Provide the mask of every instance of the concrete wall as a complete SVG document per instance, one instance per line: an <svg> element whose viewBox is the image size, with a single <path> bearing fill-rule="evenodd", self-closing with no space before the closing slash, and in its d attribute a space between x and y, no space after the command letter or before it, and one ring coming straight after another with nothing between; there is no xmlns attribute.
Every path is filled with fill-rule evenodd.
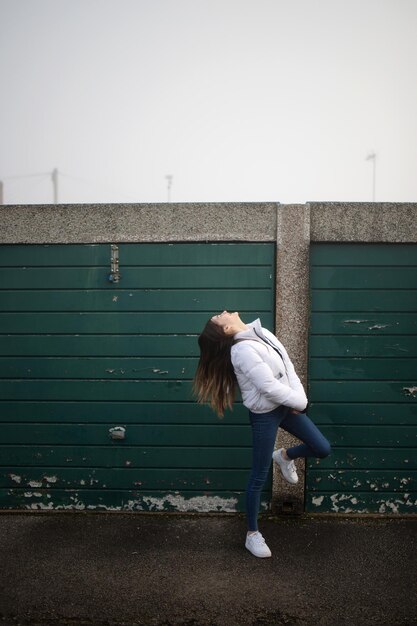
<svg viewBox="0 0 417 626"><path fill-rule="evenodd" d="M0 244L25 243L29 244L62 243L205 241L275 241L277 245L277 264L276 283L277 293L276 324L277 334L286 346L303 381L307 383L309 302L309 242L417 242L417 203L348 203L314 202L305 204L250 203L147 204L8 206L1 207ZM273 506L276 511L302 512L304 498L304 481L302 475L296 488L288 486L275 471ZM284 433L279 435L278 445L292 445L292 438Z"/></svg>
<svg viewBox="0 0 417 626"><path fill-rule="evenodd" d="M274 241L276 236L277 205L273 203L238 203L191 204L138 204L87 205L1 206L2 220L2 229L0 235L0 243L72 243L198 241Z"/></svg>

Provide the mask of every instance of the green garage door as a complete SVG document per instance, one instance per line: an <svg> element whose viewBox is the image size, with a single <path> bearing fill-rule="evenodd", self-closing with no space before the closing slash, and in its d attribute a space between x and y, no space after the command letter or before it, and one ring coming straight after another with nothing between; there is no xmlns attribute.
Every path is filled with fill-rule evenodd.
<svg viewBox="0 0 417 626"><path fill-rule="evenodd" d="M124 244L112 249L111 245L22 245L0 246L0 319L1 323L0 360L0 507L4 509L225 510L242 510L245 485L250 464L250 434L246 412L240 403L220 421L208 408L196 405L191 395L191 383L198 357L197 336L209 316L224 309L239 310L246 322L258 316L266 326L273 328L275 244L238 244ZM120 281L113 282L118 254ZM264 502L268 502L270 491L265 491Z"/></svg>
<svg viewBox="0 0 417 626"><path fill-rule="evenodd" d="M314 244L311 250L311 324L309 369L311 416L322 429L333 445L333 454L326 459L308 464L306 506L308 511L329 512L417 513L417 246L400 244Z"/></svg>

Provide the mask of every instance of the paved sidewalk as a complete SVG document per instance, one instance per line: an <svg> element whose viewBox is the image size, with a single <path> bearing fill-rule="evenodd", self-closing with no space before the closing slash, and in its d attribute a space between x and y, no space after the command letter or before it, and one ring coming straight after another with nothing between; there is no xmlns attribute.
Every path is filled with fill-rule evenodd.
<svg viewBox="0 0 417 626"><path fill-rule="evenodd" d="M172 626L298 625L307 626L380 626L417 625L417 518L360 519L303 517L299 518L263 517L260 527L273 553L272 559L257 559L244 549L245 521L242 515L204 516L121 513L92 514L88 513L1 513L0 521L0 625L52 625Z"/></svg>

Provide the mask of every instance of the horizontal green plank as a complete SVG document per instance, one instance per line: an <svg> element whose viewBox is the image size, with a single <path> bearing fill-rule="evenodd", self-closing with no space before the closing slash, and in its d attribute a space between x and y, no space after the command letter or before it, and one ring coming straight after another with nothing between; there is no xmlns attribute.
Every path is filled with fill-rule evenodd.
<svg viewBox="0 0 417 626"><path fill-rule="evenodd" d="M0 467L0 488L12 487L16 488L71 489L77 488L88 489L108 489L175 490L186 491L199 489L206 490L233 490L244 491L248 479L249 469L202 469L114 468L48 468L48 472L40 467L14 467Z"/></svg>
<svg viewBox="0 0 417 626"><path fill-rule="evenodd" d="M417 282L416 278L417 270L415 267L368 267L359 272L357 267L336 267L313 267L310 276L310 287L313 289L327 288L325 289L388 289L403 289L407 288L416 290L415 293L417 299Z"/></svg>
<svg viewBox="0 0 417 626"><path fill-rule="evenodd" d="M165 511L188 512L243 512L245 508L245 493L241 491L217 491L202 490L178 492L170 491L108 490L79 489L75 490L0 489L0 509L54 510L139 511ZM264 492L261 497L261 512L270 508L270 493Z"/></svg>
<svg viewBox="0 0 417 626"><path fill-rule="evenodd" d="M318 358L312 357L309 361L309 378L310 382L321 379L354 380L368 380L372 379L383 380L405 380L410 376L410 372L417 372L417 355L413 358L363 358L359 357L353 358Z"/></svg>
<svg viewBox="0 0 417 626"><path fill-rule="evenodd" d="M353 316L343 313L324 313L312 312L310 319L310 329L313 334L323 334L327 333L338 334L344 334L367 335L371 334L386 335L402 335L417 334L417 317L416 313L383 313L375 314L371 316L365 313ZM416 309L417 307L417 297L416 299Z"/></svg>
<svg viewBox="0 0 417 626"><path fill-rule="evenodd" d="M411 470L407 471L370 469L368 470L340 470L334 471L317 469L315 470L309 469L307 475L307 490L309 493L318 491L322 493L326 491L337 492L345 490L349 492L358 491L363 492L367 491L374 492L417 492L417 470Z"/></svg>
<svg viewBox="0 0 417 626"><path fill-rule="evenodd" d="M385 401L390 402L409 402L414 403L417 409L417 398L416 381L405 380L404 382L354 381L314 381L310 383L309 390L309 396L312 401L345 402L381 402Z"/></svg>
<svg viewBox="0 0 417 626"><path fill-rule="evenodd" d="M350 318L352 313L375 312L383 311L392 312L415 312L417 307L417 297L416 290L402 289L400 284L396 286L394 299L392 289L373 289L368 291L361 289L314 289L311 293L311 311L317 311L346 312Z"/></svg>
<svg viewBox="0 0 417 626"><path fill-rule="evenodd" d="M263 288L272 286L273 273L270 267L256 267L250 266L244 266L188 267L184 266L172 267L131 267L121 268L121 278L118 284L122 289L137 288L171 288L175 286L182 289L187 288L214 288L218 289L235 288ZM90 289L94 288L115 290L115 285L107 279L110 272L109 268L30 268L26 269L14 268L0 269L0 283L4 289L32 289L36 288L49 289Z"/></svg>
<svg viewBox="0 0 417 626"><path fill-rule="evenodd" d="M133 335L23 335L2 335L0 342L0 355L8 356L91 357L148 357L152 355L156 357L199 357L198 335L187 335L174 336L162 335L147 335L143 336Z"/></svg>
<svg viewBox="0 0 417 626"><path fill-rule="evenodd" d="M127 244L118 244L120 266L140 265L235 265L240 263L245 264L249 257L252 265L273 264L274 260L275 247L273 243L138 243ZM107 244L59 245L0 245L0 267L27 266L110 266L111 250L111 243Z"/></svg>
<svg viewBox="0 0 417 626"><path fill-rule="evenodd" d="M392 447L396 446L407 447L417 447L417 422L416 425L410 426L388 425L382 425L378 426L372 425L324 425L320 427L321 432L326 436L333 446L371 447L374 446Z"/></svg>
<svg viewBox="0 0 417 626"><path fill-rule="evenodd" d="M191 381L171 380L160 381L112 380L99 381L59 380L44 380L0 380L0 397L5 400L72 400L77 399L81 401L85 400L134 401L177 401L192 400Z"/></svg>
<svg viewBox="0 0 417 626"><path fill-rule="evenodd" d="M201 333L209 318L207 313L183 313L175 315L171 313L128 313L124 312L100 313L75 312L71 313L30 313L0 313L0 333L5 334L33 334L37 333L42 334L48 333L55 334L90 334L94 333L103 334L166 334L170 335L182 333L197 334ZM248 318L252 320L260 316L258 310L247 313ZM267 322L272 323L271 315L263 315Z"/></svg>
<svg viewBox="0 0 417 626"><path fill-rule="evenodd" d="M127 265L223 265L245 265L249 259L251 265L266 265L273 266L275 259L275 243L182 243L170 244L164 243L162 244L121 244L119 248L120 266Z"/></svg>
<svg viewBox="0 0 417 626"><path fill-rule="evenodd" d="M67 422L110 423L121 422L127 424L131 423L186 424L214 424L219 423L244 425L248 423L248 411L239 401L234 404L233 411L227 410L223 418L219 418L207 405L200 405L193 401L189 402L120 402L108 401L86 402L73 401L61 402L35 402L18 400L9 402L5 401L0 401L0 422Z"/></svg>
<svg viewBox="0 0 417 626"><path fill-rule="evenodd" d="M0 458L3 466L26 466L35 465L45 468L61 466L70 467L103 467L192 468L224 469L231 468L251 468L251 447L232 448L225 446L217 446L196 448L196 446L174 447L169 450L169 455L166 454L168 448L153 445L148 447L136 445L125 445L126 441L106 446L92 446L64 444L54 446L31 443L30 445L0 445Z"/></svg>
<svg viewBox="0 0 417 626"><path fill-rule="evenodd" d="M1 440L3 444L45 444L50 445L63 444L92 445L106 445L147 446L158 444L158 446L167 446L164 453L169 458L171 453L170 447L193 446L199 447L208 446L227 447L251 446L251 434L249 425L245 426L220 424L206 425L196 425L122 424L118 422L113 425L107 424L26 424L2 423ZM112 440L110 432L112 427L125 426L125 438L122 442L118 440ZM111 448L107 451L111 457Z"/></svg>
<svg viewBox="0 0 417 626"><path fill-rule="evenodd" d="M104 266L109 264L111 253L111 243L105 244L52 244L48 245L20 244L0 245L0 266L7 267L14 267L23 266L27 267L46 266L81 266L85 265L94 266Z"/></svg>
<svg viewBox="0 0 417 626"><path fill-rule="evenodd" d="M331 357L401 357L415 357L417 354L417 336L376 336L310 335L309 342L309 352L312 357L318 357L322 356Z"/></svg>
<svg viewBox="0 0 417 626"><path fill-rule="evenodd" d="M0 347L0 354L17 356L21 355L30 356L84 356L88 357L101 356L126 356L136 357L153 355L154 356L174 356L178 357L199 356L198 335L158 336L117 335L65 336L54 335L48 336L32 335L16 336L1 336Z"/></svg>
<svg viewBox="0 0 417 626"><path fill-rule="evenodd" d="M366 404L362 402L356 403L350 401L345 403L335 402L310 402L309 409L309 415L316 424L367 424L371 425L386 424L391 424L406 425L417 424L417 408L413 403L406 404L373 402Z"/></svg>
<svg viewBox="0 0 417 626"><path fill-rule="evenodd" d="M2 427L2 443L14 445L31 443L52 445L61 444L94 445L133 445L144 446L157 444L161 446L251 446L251 435L249 425L234 425L224 424L202 425L125 424L118 422L111 424L66 424L24 424L3 422ZM321 430L333 446L356 447L415 447L417 443L417 426L335 426L322 426ZM111 440L110 429L115 426L122 426L126 429L124 442ZM165 454L170 456L170 451L167 447Z"/></svg>
<svg viewBox="0 0 417 626"><path fill-rule="evenodd" d="M306 512L312 512L323 513L327 512L348 513L370 513L393 514L413 514L417 513L417 494L383 493L372 493L366 492L362 493L350 492L346 490L332 494L327 493L323 494L308 493L306 499Z"/></svg>
<svg viewBox="0 0 417 626"><path fill-rule="evenodd" d="M106 311L110 312L131 311L181 312L202 311L206 313L208 317L219 310L229 310L238 311L247 316L250 311L269 312L273 309L273 288L241 289L232 288L220 291L215 288L209 289L175 289L173 285L171 289L150 289L146 290L136 289L127 290L122 288L111 290L65 290L55 289L51 291L29 289L25 290L0 290L0 311L60 311L64 312L79 311Z"/></svg>
<svg viewBox="0 0 417 626"><path fill-rule="evenodd" d="M347 447L349 448L333 448L331 454L327 457L323 459L308 459L308 468L334 469L376 469L393 469L399 471L405 471L417 469L417 457L415 453L415 447L405 448L385 448L381 447L357 448Z"/></svg>
<svg viewBox="0 0 417 626"><path fill-rule="evenodd" d="M365 266L372 265L400 265L404 266L413 265L417 265L417 245L404 243L398 244L341 243L312 243L310 250L310 259L311 265L361 265Z"/></svg>
<svg viewBox="0 0 417 626"><path fill-rule="evenodd" d="M23 357L0 357L0 378L65 378L111 379L125 380L130 379L162 379L166 378L185 379L193 378L198 362L198 358L152 357L147 358L141 357L119 358L115 357L107 358L85 358Z"/></svg>

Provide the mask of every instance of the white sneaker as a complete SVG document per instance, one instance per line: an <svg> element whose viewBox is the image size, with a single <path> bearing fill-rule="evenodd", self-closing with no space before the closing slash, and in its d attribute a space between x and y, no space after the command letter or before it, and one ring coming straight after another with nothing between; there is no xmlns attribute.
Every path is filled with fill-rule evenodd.
<svg viewBox="0 0 417 626"><path fill-rule="evenodd" d="M264 539L261 533L258 531L252 534L247 534L246 538L245 547L255 556L263 558L273 556L270 550L266 544Z"/></svg>
<svg viewBox="0 0 417 626"><path fill-rule="evenodd" d="M283 476L286 481L291 484L297 484L298 480L298 477L294 462L294 460L286 461L282 455L283 447L273 452L272 459L279 465Z"/></svg>

